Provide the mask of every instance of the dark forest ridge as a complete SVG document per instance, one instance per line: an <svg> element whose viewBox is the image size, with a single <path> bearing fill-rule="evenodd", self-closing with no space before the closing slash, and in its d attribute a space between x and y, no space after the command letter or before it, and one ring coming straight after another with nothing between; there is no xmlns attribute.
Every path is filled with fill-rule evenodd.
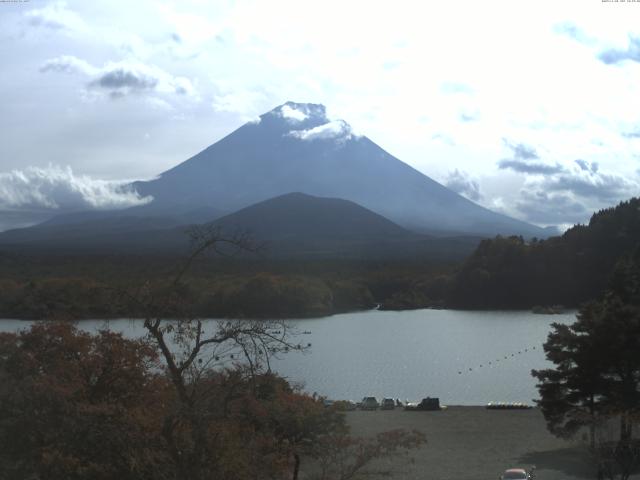
<svg viewBox="0 0 640 480"><path fill-rule="evenodd" d="M518 237L499 237L482 241L475 252L465 261L449 286L448 306L456 308L484 309L521 308L530 308L537 305L543 306L562 305L575 307L602 294L616 263L633 253L640 246L640 199L633 198L614 207L601 210L593 214L588 225L576 225L560 236L541 241L528 242Z"/></svg>

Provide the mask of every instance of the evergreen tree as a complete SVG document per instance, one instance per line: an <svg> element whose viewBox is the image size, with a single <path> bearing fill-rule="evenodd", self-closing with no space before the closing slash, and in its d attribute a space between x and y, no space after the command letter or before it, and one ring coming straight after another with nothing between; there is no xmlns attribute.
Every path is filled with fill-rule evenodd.
<svg viewBox="0 0 640 480"><path fill-rule="evenodd" d="M640 247L630 256L623 258L617 265L606 292L598 301L592 301L581 308L577 316L577 321L571 325L554 324L544 348L548 359L555 364L555 368L531 372L539 381L538 388L541 398L538 402L546 419L549 430L557 436L571 437L584 426L590 426L590 441L592 449L597 449L596 428L611 422L614 418L619 420L619 439L615 448L607 447L621 463L621 458L627 463L618 470L630 471L629 465L640 458L636 455L618 455L622 451L639 450L632 437L634 419L640 410Z"/></svg>

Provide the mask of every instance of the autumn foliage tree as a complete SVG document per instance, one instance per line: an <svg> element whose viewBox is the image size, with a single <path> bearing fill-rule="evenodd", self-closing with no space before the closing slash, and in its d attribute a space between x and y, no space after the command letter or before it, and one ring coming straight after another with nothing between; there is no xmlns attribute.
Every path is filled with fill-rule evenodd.
<svg viewBox="0 0 640 480"><path fill-rule="evenodd" d="M0 478L46 479L111 479L168 478L160 473L166 461L159 446L159 423L165 380L151 368L157 360L157 353L146 342L127 340L117 333L101 331L94 335L81 332L67 323L35 324L31 329L17 334L0 334Z"/></svg>

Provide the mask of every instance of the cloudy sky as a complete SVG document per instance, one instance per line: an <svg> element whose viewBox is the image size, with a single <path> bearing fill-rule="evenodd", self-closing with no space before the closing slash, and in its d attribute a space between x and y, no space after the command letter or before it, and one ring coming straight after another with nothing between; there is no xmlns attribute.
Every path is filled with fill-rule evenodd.
<svg viewBox="0 0 640 480"><path fill-rule="evenodd" d="M145 201L120 186L123 181L150 178L184 160L256 116L287 101L324 103L332 117L346 120L358 134L364 134L401 160L484 206L539 225L587 222L592 211L638 194L640 182L640 2L605 2L601 0L552 1L358 2L153 0L39 1L0 1L0 211L5 222L26 222L40 215L77 208L117 208Z"/></svg>

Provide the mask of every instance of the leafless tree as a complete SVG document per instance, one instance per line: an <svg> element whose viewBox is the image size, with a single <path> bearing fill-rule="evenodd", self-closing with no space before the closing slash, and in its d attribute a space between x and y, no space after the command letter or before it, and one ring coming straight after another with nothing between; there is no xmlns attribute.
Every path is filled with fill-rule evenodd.
<svg viewBox="0 0 640 480"><path fill-rule="evenodd" d="M191 245L190 252L167 283L159 288L148 283L128 296L144 314L144 326L160 353L169 378L175 390L175 406L164 422L163 433L174 461L183 478L197 480L210 476L206 469L211 442L209 427L213 418L209 393L210 382L201 381L212 372L232 369L245 375L244 379L254 379L258 373L271 372L271 360L279 354L293 350L304 351L307 347L295 342L296 332L285 321L239 319L203 320L192 313L191 303L184 293L187 289L187 275L197 261L212 252L217 255L232 256L244 252L255 252L260 249L245 232L225 235L218 227L200 226L190 231ZM185 429L190 437L185 441L184 435Z"/></svg>

